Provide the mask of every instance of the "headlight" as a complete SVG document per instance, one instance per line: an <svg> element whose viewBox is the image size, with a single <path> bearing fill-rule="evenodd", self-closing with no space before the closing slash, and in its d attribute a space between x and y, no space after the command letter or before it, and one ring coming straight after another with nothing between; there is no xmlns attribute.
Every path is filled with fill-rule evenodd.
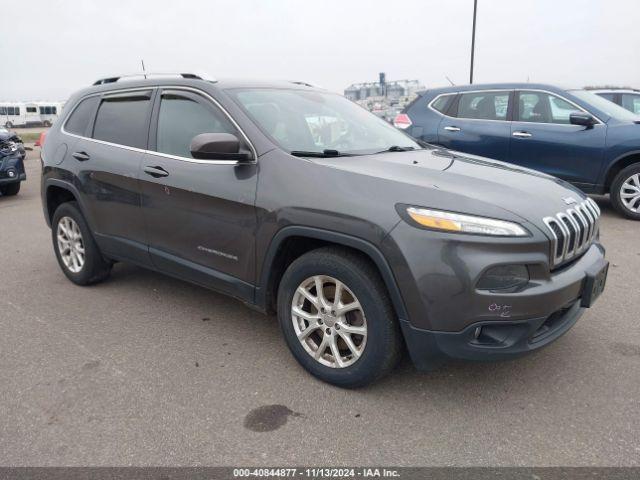
<svg viewBox="0 0 640 480"><path fill-rule="evenodd" d="M495 219L423 208L411 207L407 207L406 211L410 218L418 224L425 227L442 231L468 233L495 236L512 236L519 237L528 236L529 232L517 223Z"/></svg>

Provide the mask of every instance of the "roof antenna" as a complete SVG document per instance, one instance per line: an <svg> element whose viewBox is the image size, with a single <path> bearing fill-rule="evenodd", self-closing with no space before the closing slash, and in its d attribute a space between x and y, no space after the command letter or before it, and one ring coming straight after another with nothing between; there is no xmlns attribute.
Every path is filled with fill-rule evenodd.
<svg viewBox="0 0 640 480"><path fill-rule="evenodd" d="M447 76L445 74L445 78L450 82L451 86L455 86L454 82Z"/></svg>
<svg viewBox="0 0 640 480"><path fill-rule="evenodd" d="M141 61L142 67L144 78L147 79L146 69L145 68L144 61L142 58Z"/></svg>

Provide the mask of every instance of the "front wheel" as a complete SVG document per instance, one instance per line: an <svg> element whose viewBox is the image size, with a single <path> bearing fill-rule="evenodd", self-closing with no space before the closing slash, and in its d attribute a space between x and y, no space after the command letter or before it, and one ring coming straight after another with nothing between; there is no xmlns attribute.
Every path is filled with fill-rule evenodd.
<svg viewBox="0 0 640 480"><path fill-rule="evenodd" d="M12 122L8 121L5 123L5 127L9 129L13 127L13 126Z"/></svg>
<svg viewBox="0 0 640 480"><path fill-rule="evenodd" d="M14 182L16 183L11 183L0 187L0 193L4 196L14 196L18 194L20 190L21 184L20 182Z"/></svg>
<svg viewBox="0 0 640 480"><path fill-rule="evenodd" d="M612 203L618 212L630 219L640 220L640 164L634 164L620 171L615 178L611 186L610 193Z"/></svg>
<svg viewBox="0 0 640 480"><path fill-rule="evenodd" d="M312 374L322 380L341 387L352 388L364 386L375 381L391 371L401 356L401 338L398 324L389 296L377 270L370 262L356 253L338 248L328 247L310 252L295 260L286 271L281 281L278 294L278 314L280 325L289 348L300 364Z"/></svg>

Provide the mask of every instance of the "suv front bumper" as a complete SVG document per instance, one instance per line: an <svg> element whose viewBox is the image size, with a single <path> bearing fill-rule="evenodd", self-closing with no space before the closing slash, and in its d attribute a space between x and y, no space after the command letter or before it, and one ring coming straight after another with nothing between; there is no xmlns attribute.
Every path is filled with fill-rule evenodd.
<svg viewBox="0 0 640 480"><path fill-rule="evenodd" d="M15 155L5 156L4 158L0 158L0 185L3 185L18 182L26 180L26 175L23 160L20 155Z"/></svg>
<svg viewBox="0 0 640 480"><path fill-rule="evenodd" d="M414 263L402 265L395 273L410 318L400 320L405 341L413 362L419 369L430 370L449 358L472 360L501 360L517 357L541 348L553 342L569 330L585 311L582 300L587 276L592 272L606 269L607 263L604 259L604 248L598 243L592 244L588 250L570 264L551 271L547 262L549 245L547 238L532 238L509 243L468 236L447 237L443 234L418 231L424 237L416 244L413 230L407 230L402 234L388 237L386 247L400 253L404 259L415 259ZM502 264L526 264L530 272L530 280L526 287L514 293L480 290L476 287L478 280L488 268Z"/></svg>
<svg viewBox="0 0 640 480"><path fill-rule="evenodd" d="M417 329L406 321L401 321L402 330L413 362L418 369L427 371L442 364L447 358L477 361L491 361L512 359L542 348L556 340L570 329L584 313L585 308L579 306L581 302L577 301L547 317L536 318L511 322L482 322L471 325L460 332L442 332Z"/></svg>

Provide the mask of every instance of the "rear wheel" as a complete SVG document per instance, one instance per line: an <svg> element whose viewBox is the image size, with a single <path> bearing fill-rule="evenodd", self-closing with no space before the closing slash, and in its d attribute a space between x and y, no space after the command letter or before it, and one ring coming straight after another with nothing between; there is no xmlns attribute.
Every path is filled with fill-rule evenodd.
<svg viewBox="0 0 640 480"><path fill-rule="evenodd" d="M634 164L620 171L612 183L610 190L610 194L612 203L618 212L627 217L636 220L640 220L640 164Z"/></svg>
<svg viewBox="0 0 640 480"><path fill-rule="evenodd" d="M49 127L51 126L51 122L47 120L43 122L44 127Z"/></svg>
<svg viewBox="0 0 640 480"><path fill-rule="evenodd" d="M65 275L74 283L81 285L87 285L103 281L109 274L113 264L103 257L76 202L67 202L59 206L54 214L52 222L52 239L55 253L59 264Z"/></svg>
<svg viewBox="0 0 640 480"><path fill-rule="evenodd" d="M0 187L0 193L4 196L14 196L18 194L20 190L21 184L21 182L14 182L16 183L11 183Z"/></svg>
<svg viewBox="0 0 640 480"><path fill-rule="evenodd" d="M8 128L12 128L13 126L12 122L8 121L5 123L5 127Z"/></svg>
<svg viewBox="0 0 640 480"><path fill-rule="evenodd" d="M339 248L327 247L310 252L295 260L286 271L281 281L278 296L278 313L279 321L289 348L300 364L312 374L322 380L341 387L352 388L364 386L382 377L393 369L401 355L401 340L398 323L385 286L375 268L367 260L356 253Z"/></svg>

